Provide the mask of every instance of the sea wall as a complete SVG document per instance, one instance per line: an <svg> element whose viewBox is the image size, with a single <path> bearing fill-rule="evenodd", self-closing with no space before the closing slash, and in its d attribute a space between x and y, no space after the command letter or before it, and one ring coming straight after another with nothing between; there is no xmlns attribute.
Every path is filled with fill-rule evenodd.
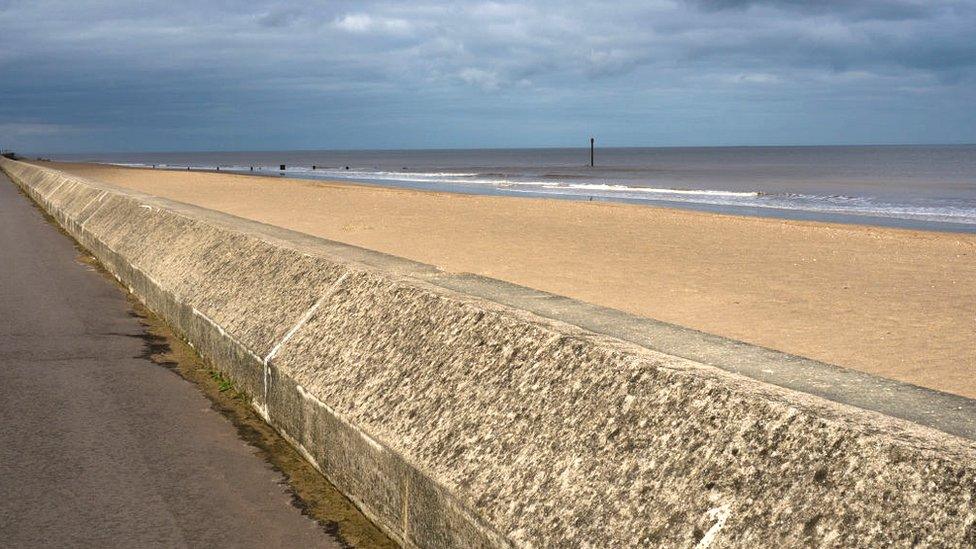
<svg viewBox="0 0 976 549"><path fill-rule="evenodd" d="M542 294L316 238L88 180L30 164L0 158L0 168L142 300L253 398L253 406L371 518L405 546L432 547L563 546L634 547L638 546L976 546L976 444L961 431L955 434L736 374L723 367L597 332L588 306L558 297L558 313L547 317L532 310ZM762 368L819 368L814 363L733 342L719 343L728 360L765 361ZM962 409L973 403L932 393L936 409L950 400ZM667 337L692 338L690 331Z"/></svg>

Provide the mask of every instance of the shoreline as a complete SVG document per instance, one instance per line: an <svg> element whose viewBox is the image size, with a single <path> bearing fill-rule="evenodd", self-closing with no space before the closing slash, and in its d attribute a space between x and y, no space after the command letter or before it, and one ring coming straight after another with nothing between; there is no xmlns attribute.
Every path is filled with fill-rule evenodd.
<svg viewBox="0 0 976 549"><path fill-rule="evenodd" d="M388 180L364 178L343 178L331 179L308 175L298 172L226 170L196 167L182 169L170 166L162 167L96 162L80 162L80 164L130 169L161 170L182 173L212 173L290 179L342 185L360 185L383 188L478 196L487 196L562 200L574 202L594 202L611 203L743 217L766 218L783 220L921 231L947 233L976 234L976 224L912 219L764 206L725 205L646 198L614 197L512 189L508 187L451 183L422 182L403 180ZM75 164L72 162L55 162L51 164Z"/></svg>
<svg viewBox="0 0 976 549"><path fill-rule="evenodd" d="M187 174L241 176L310 184L317 184L327 187L344 188L348 187L436 195L452 195L497 198L547 202L551 200L573 203L593 203L611 206L643 207L681 214L701 215L732 219L768 220L810 227L830 227L840 230L848 228L854 229L894 231L921 236L929 233L939 235L976 235L976 227L958 223L963 229L944 228L925 228L910 226L864 223L847 219L864 218L868 216L842 216L844 220L823 220L812 218L798 218L786 216L725 212L719 208L709 209L700 204L692 204L688 207L669 202L657 202L620 199L595 198L591 200L566 195L521 193L517 195L475 190L468 192L462 192L389 184L377 180L325 179L314 177L303 177L299 174L283 174L269 171L257 172L195 168L189 170L167 167L136 166L94 162L66 162L47 160L37 161L31 160L26 162L75 173L58 166L72 166L129 170L143 170L149 172L170 172L178 174ZM770 211L786 211L768 207ZM885 221L887 218L870 218ZM793 209L793 213L805 213ZM907 221L894 219L889 221Z"/></svg>
<svg viewBox="0 0 976 549"><path fill-rule="evenodd" d="M450 272L471 272L694 329L963 396L976 397L976 322L976 239L975 235L695 212L681 209L636 207L626 204L451 194L377 186L273 177L275 184L226 172L191 172L55 163L52 168L246 218L431 264Z"/></svg>

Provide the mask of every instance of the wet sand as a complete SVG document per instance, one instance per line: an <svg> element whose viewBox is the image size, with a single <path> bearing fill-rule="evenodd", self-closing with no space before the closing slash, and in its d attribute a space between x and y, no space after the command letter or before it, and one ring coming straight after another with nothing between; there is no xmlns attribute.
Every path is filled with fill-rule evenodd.
<svg viewBox="0 0 976 549"><path fill-rule="evenodd" d="M919 231L733 216L621 204L447 194L346 184L222 174L52 163L52 167L124 187L436 265L446 270L480 274L791 353L948 392L976 398L976 235Z"/></svg>

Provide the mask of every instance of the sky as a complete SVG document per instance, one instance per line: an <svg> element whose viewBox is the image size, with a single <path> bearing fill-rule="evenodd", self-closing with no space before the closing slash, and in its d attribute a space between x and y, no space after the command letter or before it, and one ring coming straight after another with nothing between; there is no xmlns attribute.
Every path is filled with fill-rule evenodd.
<svg viewBox="0 0 976 549"><path fill-rule="evenodd" d="M0 147L35 153L54 152L523 147L584 146L591 134L604 146L655 146L976 143L976 0L906 0L826 1L774 0L465 2L219 1L0 0Z"/></svg>

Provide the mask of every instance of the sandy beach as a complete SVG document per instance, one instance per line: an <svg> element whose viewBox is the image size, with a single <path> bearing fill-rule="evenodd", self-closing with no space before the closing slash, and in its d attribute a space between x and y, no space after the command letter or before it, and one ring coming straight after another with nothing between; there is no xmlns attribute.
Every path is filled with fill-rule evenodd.
<svg viewBox="0 0 976 549"><path fill-rule="evenodd" d="M976 397L976 235L917 231L721 215L620 204L446 194L366 186L226 174L139 169L81 164L50 163L45 165L86 177L259 221L432 264L450 271L476 273L807 357L969 397Z"/></svg>

